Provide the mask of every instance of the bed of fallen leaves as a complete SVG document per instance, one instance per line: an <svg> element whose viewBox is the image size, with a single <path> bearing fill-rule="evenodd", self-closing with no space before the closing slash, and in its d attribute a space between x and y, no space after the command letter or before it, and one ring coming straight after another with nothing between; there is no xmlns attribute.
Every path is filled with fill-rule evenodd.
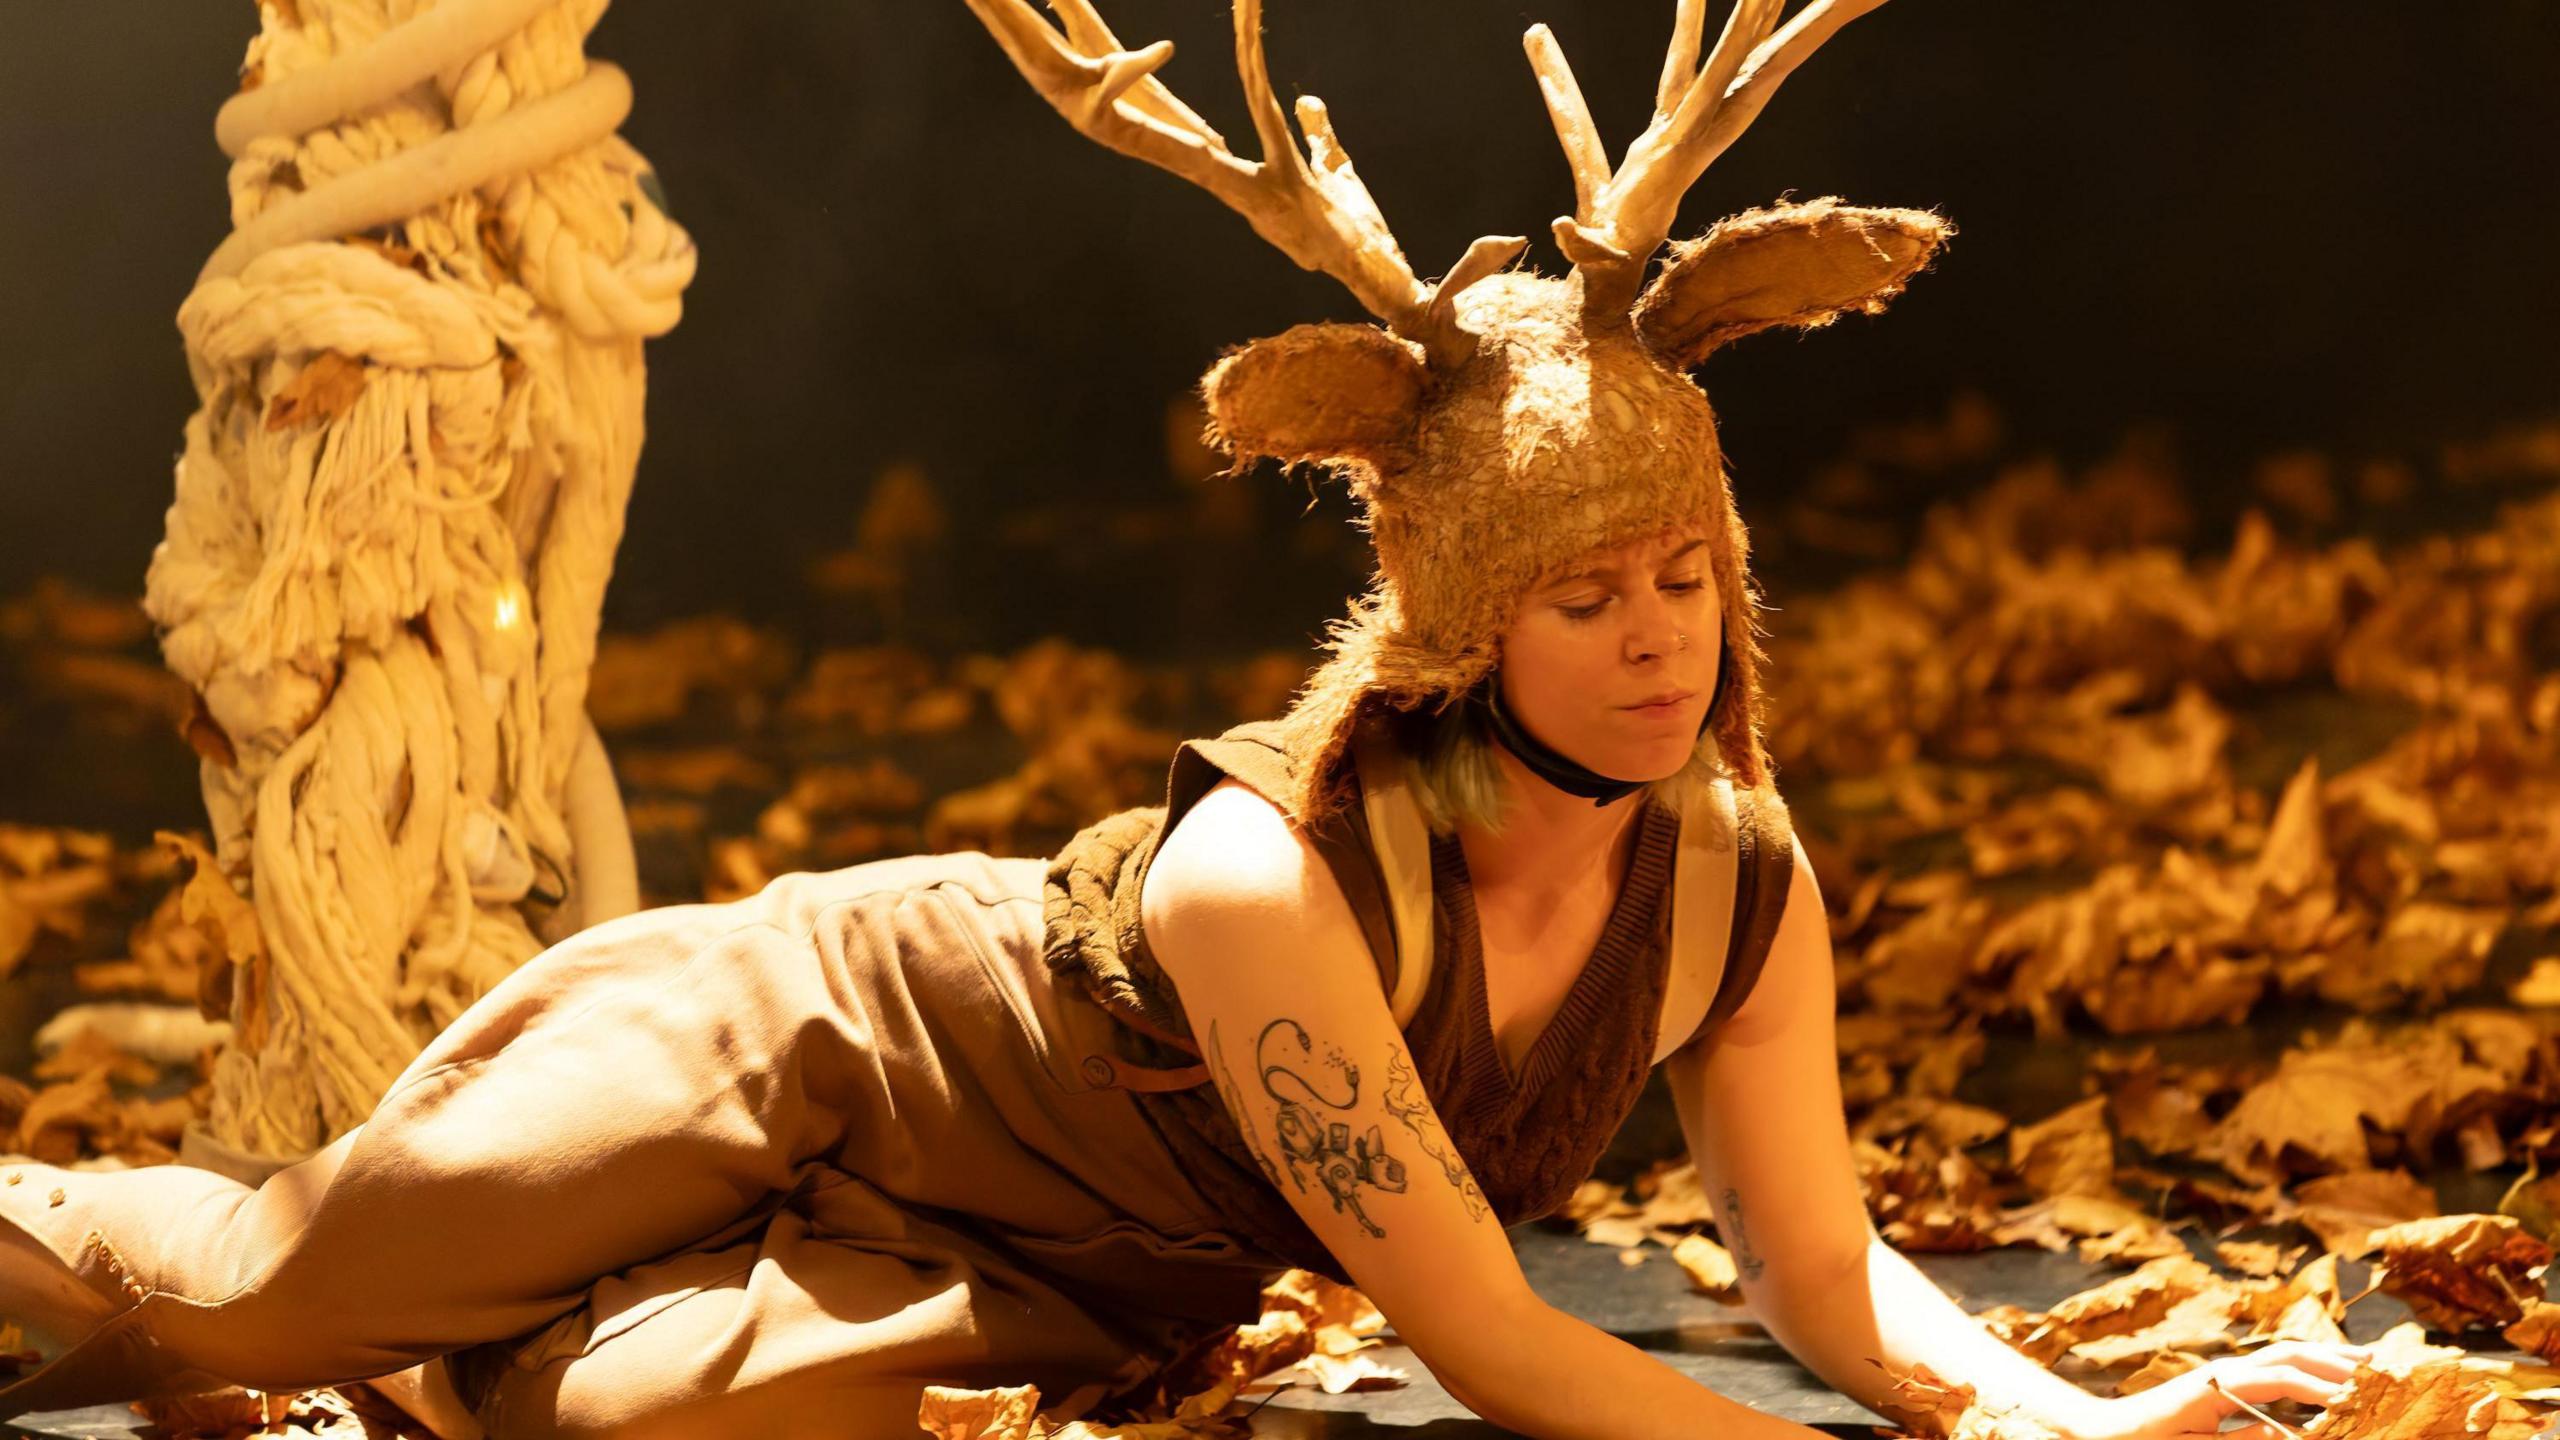
<svg viewBox="0 0 2560 1440"><path fill-rule="evenodd" d="M2548 1372L2476 1361L2458 1347L2429 1345L2413 1322L2385 1334L2337 1400L2297 1429L2262 1409L2241 1403L2248 1415L2279 1427L2280 1433L2329 1440L2532 1440L2549 1426ZM2057 1440L2054 1432L2033 1417L1979 1403L1971 1387L1949 1382L1922 1366L1895 1373L1895 1401L1889 1406L1908 1427L1900 1433L1964 1440ZM2185 1368L2181 1365L2136 1374L2143 1383L2154 1383Z"/></svg>
<svg viewBox="0 0 2560 1440"><path fill-rule="evenodd" d="M1251 1409L1238 1402L1309 1383L1330 1394L1403 1385L1408 1372L1375 1359L1387 1320L1360 1292L1308 1271L1290 1269L1264 1288L1261 1320L1216 1334L1131 1387L1114 1392L1098 1384L1041 1407L1036 1385L975 1390L929 1386L919 1413L919 1423L934 1440L1239 1440L1248 1433Z"/></svg>
<svg viewBox="0 0 2560 1440"><path fill-rule="evenodd" d="M1789 598L1772 635L1773 753L1834 913L1843 1080L1862 1177L1880 1233L1910 1253L2034 1246L2123 1273L2039 1312L1994 1305L1981 1318L2011 1345L2100 1391L2141 1389L2218 1354L2283 1338L2335 1338L2359 1302L2405 1308L2346 1402L2292 1427L2317 1436L2523 1435L2552 1393L2560 1319L2542 1284L2560 1228L2560 944L2560 425L2522 426L2413 464L2280 455L2258 467L2223 540L2203 536L2192 484L2145 442L2070 475L2050 459L2003 459L1996 415L1968 396L1940 422L1865 432L1784 511L1769 549L1883 561L1836 590ZM893 643L819 646L717 614L602 640L588 706L613 743L652 903L736 897L787 871L939 849L1041 855L1100 813L1157 800L1176 740L1282 709L1312 656L1280 649L1216 665L1164 665L1051 639L1005 654L934 655ZM71 977L26 1078L0 1080L0 1149L82 1166L164 1163L201 1100L238 975L263 963L254 917L221 879L200 833L164 829L145 846L81 828L0 823L0 975ZM1245 1400L1296 1383L1337 1391L1403 1382L1375 1358L1385 1321L1353 1291L1292 1271L1266 1291L1266 1314L1125 1392L933 1391L919 1420L941 1438L1240 1434ZM0 604L1 728L19 706L66 706L120 734L177 733L206 753L197 705L157 664L133 602L50 583ZM1694 1169L1665 1161L1624 1184L1592 1180L1556 1218L1635 1264L1664 1248L1699 1293L1742 1303ZM929 484L903 469L882 477L852 548L813 567L812 584L890 612L945 539ZM153 1411L165 1434L396 1432L400 1415L363 1386L291 1397L228 1392ZM1988 1414L1960 1384L1905 1374L1910 1431L2033 1440L2021 1417ZM2051 1052L2069 1058L2063 1086L1985 1083L1988 1068ZM1894 490L1967 496L1879 520ZM2420 520L2460 509L2470 520L2435 534Z"/></svg>

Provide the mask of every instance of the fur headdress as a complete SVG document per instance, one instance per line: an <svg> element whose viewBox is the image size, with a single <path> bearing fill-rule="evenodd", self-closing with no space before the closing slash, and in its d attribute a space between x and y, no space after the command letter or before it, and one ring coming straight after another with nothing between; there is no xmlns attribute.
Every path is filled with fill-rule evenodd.
<svg viewBox="0 0 2560 1440"><path fill-rule="evenodd" d="M1681 244L1647 285L1681 196L1808 53L1882 0L1814 0L1780 29L1784 0L1737 0L1711 50L1704 46L1705 0L1681 0L1651 123L1612 170L1573 76L1545 25L1528 30L1525 45L1574 177L1576 209L1551 227L1572 272L1559 280L1512 268L1526 237L1481 237L1436 285L1417 281L1314 96L1296 101L1303 153L1271 89L1261 50L1260 0L1233 0L1237 64L1265 160L1248 162L1157 79L1171 42L1124 49L1086 0L1051 0L1059 29L1021 0L967 0L1024 75L1077 128L1098 142L1176 173L1217 195L1302 267L1336 276L1383 324L1307 324L1230 351L1201 381L1214 439L1240 463L1261 456L1325 466L1345 479L1377 551L1377 578L1331 631L1327 655L1284 716L1300 766L1292 818L1314 824L1343 801L1340 759L1366 713L1452 704L1490 674L1520 594L1560 564L1684 524L1703 528L1722 595L1727 700L1691 764L1755 787L1765 779L1756 594L1708 399L1686 373L1727 341L1773 326L1819 327L1845 311L1878 312L1953 230L1932 212L1851 207L1827 198L1742 213Z"/></svg>

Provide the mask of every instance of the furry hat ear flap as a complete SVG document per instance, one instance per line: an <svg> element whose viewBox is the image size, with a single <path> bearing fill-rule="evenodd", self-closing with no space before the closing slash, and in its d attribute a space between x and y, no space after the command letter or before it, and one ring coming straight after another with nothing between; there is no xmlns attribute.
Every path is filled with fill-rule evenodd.
<svg viewBox="0 0 2560 1440"><path fill-rule="evenodd" d="M1205 375L1200 386L1211 424L1210 438L1239 461L1268 455L1289 463L1357 459L1374 464L1403 445L1415 425L1428 381L1422 349L1376 326L1332 323L1301 325L1226 353Z"/></svg>
<svg viewBox="0 0 2560 1440"><path fill-rule="evenodd" d="M1780 324L1818 328L1846 310L1877 314L1955 230L1949 221L1926 211L1848 207L1830 198L1750 211L1722 220L1699 239L1672 245L1668 264L1635 305L1633 319L1646 342L1673 364L1689 369L1729 340Z"/></svg>

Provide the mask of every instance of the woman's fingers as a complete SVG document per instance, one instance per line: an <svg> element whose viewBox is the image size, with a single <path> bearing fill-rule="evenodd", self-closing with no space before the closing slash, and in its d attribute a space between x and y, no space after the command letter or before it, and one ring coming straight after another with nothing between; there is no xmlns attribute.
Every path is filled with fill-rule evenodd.
<svg viewBox="0 0 2560 1440"><path fill-rule="evenodd" d="M2209 1431L2215 1428L2204 1412L2220 1418L2290 1400L2318 1408L2334 1405L2370 1352L2368 1348L2300 1342L2280 1342L2247 1355L2227 1357L2207 1363L2170 1384L2199 1387L2204 1410L2180 1408ZM2253 1416L2251 1423L2218 1433L2214 1440L2283 1440L2290 1432Z"/></svg>
<svg viewBox="0 0 2560 1440"><path fill-rule="evenodd" d="M2294 1400L2321 1407L2332 1403L2345 1388L2343 1382L2284 1363L2265 1363L2216 1368L2217 1390L2227 1398L2235 1397L2258 1407L2280 1400Z"/></svg>
<svg viewBox="0 0 2560 1440"><path fill-rule="evenodd" d="M2335 1379L2348 1378L2371 1354L2371 1347L2292 1341L2280 1341L2251 1353L2247 1359L2291 1363L2311 1372Z"/></svg>

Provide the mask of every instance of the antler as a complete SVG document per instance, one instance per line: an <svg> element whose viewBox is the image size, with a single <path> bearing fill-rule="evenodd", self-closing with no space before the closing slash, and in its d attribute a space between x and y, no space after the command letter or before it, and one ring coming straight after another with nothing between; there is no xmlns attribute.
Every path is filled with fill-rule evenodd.
<svg viewBox="0 0 2560 1440"><path fill-rule="evenodd" d="M1705 65L1698 65L1706 0L1680 0L1652 121L1612 174L1580 89L1548 27L1539 23L1523 39L1575 181L1576 212L1553 222L1557 242L1582 278L1591 305L1617 307L1632 304L1647 260L1666 238L1682 195L1749 124L1796 66L1850 21L1878 7L1885 0L1816 0L1771 35L1785 0L1737 0Z"/></svg>
<svg viewBox="0 0 2560 1440"><path fill-rule="evenodd" d="M1476 340L1457 328L1452 302L1459 291L1505 265L1527 245L1525 237L1480 237L1439 286L1418 282L1341 143L1321 99L1301 95L1295 112L1308 149L1302 156L1271 86L1262 48L1260 0L1234 0L1236 65L1265 159L1254 163L1235 156L1217 132L1154 77L1174 51L1164 39L1135 51L1124 48L1087 0L1049 0L1062 28L1056 30L1024 0L966 0L1028 81L1061 115L1092 140L1192 181L1244 216L1259 234L1302 267L1336 277L1395 333L1423 345L1435 365L1463 364Z"/></svg>

